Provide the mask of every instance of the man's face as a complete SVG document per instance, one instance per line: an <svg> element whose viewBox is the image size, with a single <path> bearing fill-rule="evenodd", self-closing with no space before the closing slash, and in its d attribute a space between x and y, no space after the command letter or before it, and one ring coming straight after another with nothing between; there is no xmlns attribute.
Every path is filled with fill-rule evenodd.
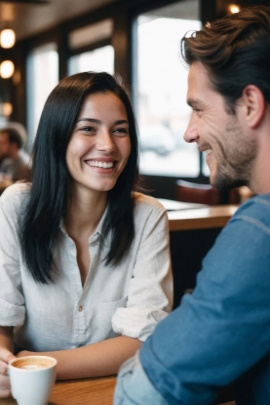
<svg viewBox="0 0 270 405"><path fill-rule="evenodd" d="M0 160L10 157L10 151L11 145L9 141L9 139L8 132L7 134L4 130L3 132L0 132Z"/></svg>
<svg viewBox="0 0 270 405"><path fill-rule="evenodd" d="M214 89L210 82L208 72L200 62L195 62L191 65L188 77L187 103L192 107L192 114L184 136L185 142L197 142L198 149L205 154L206 160L210 170L210 182L215 188L223 190L242 185L248 185L254 162L256 155L256 144L247 137L243 131L238 118L237 107L235 114L230 113L223 97Z"/></svg>

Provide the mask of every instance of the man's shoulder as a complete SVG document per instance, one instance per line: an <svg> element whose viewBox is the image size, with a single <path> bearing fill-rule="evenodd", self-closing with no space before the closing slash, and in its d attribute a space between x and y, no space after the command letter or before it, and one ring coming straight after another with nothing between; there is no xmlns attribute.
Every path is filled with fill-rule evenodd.
<svg viewBox="0 0 270 405"><path fill-rule="evenodd" d="M270 194L260 194L262 195L257 195L249 199L244 203L240 206L236 213L238 215L244 212L248 212L252 213L254 212L256 214L261 212L268 212L270 209Z"/></svg>
<svg viewBox="0 0 270 405"><path fill-rule="evenodd" d="M241 205L232 218L232 221L239 219L256 223L261 223L265 226L270 228L270 194L261 194L263 195L258 195L251 198Z"/></svg>

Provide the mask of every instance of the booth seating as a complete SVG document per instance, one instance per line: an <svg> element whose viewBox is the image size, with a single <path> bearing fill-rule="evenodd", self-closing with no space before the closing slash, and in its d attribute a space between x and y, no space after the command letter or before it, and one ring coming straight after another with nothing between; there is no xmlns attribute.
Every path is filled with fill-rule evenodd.
<svg viewBox="0 0 270 405"><path fill-rule="evenodd" d="M219 191L215 189L209 184L204 184L194 183L182 180L177 180L175 188L175 199L179 201L197 203L205 204L210 205L219 205L221 202L221 195Z"/></svg>

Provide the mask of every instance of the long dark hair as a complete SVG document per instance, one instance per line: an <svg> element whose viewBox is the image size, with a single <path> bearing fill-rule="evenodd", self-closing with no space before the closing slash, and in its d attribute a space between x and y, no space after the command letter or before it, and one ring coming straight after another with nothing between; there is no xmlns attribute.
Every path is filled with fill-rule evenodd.
<svg viewBox="0 0 270 405"><path fill-rule="evenodd" d="M61 220L65 215L71 190L71 179L66 162L66 151L78 116L83 102L86 96L93 93L110 91L119 97L126 109L128 120L131 145L131 151L128 161L115 186L108 194L108 208L103 228L105 234L112 233L112 240L106 263L117 264L126 253L134 237L133 206L132 190L134 190L138 177L138 140L135 120L131 103L128 93L119 77L114 77L107 73L84 72L63 79L50 94L45 104L40 120L33 148L32 184L29 201L22 219L20 236L24 260L33 278L38 282L46 284L54 281L53 262L53 255L56 239L59 233Z"/></svg>
<svg viewBox="0 0 270 405"><path fill-rule="evenodd" d="M236 100L241 97L243 90L247 85L252 84L256 85L262 92L267 102L270 103L270 77L269 73L270 59L270 6L254 6L245 8L238 13L228 15L211 23L206 24L200 31L193 32L191 36L186 35L181 42L181 50L184 60L190 65L196 61L200 62L209 70L209 77L215 89L222 94L227 102L229 112L234 113L234 108Z"/></svg>

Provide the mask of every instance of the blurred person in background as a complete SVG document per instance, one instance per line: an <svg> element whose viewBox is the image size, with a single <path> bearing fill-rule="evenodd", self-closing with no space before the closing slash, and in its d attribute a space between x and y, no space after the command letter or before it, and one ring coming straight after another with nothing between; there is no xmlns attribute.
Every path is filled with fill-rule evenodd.
<svg viewBox="0 0 270 405"><path fill-rule="evenodd" d="M0 128L0 188L2 190L16 181L25 180L29 180L30 176L30 160L29 156L24 149L27 137L26 131L22 124L13 122L11 122Z"/></svg>

